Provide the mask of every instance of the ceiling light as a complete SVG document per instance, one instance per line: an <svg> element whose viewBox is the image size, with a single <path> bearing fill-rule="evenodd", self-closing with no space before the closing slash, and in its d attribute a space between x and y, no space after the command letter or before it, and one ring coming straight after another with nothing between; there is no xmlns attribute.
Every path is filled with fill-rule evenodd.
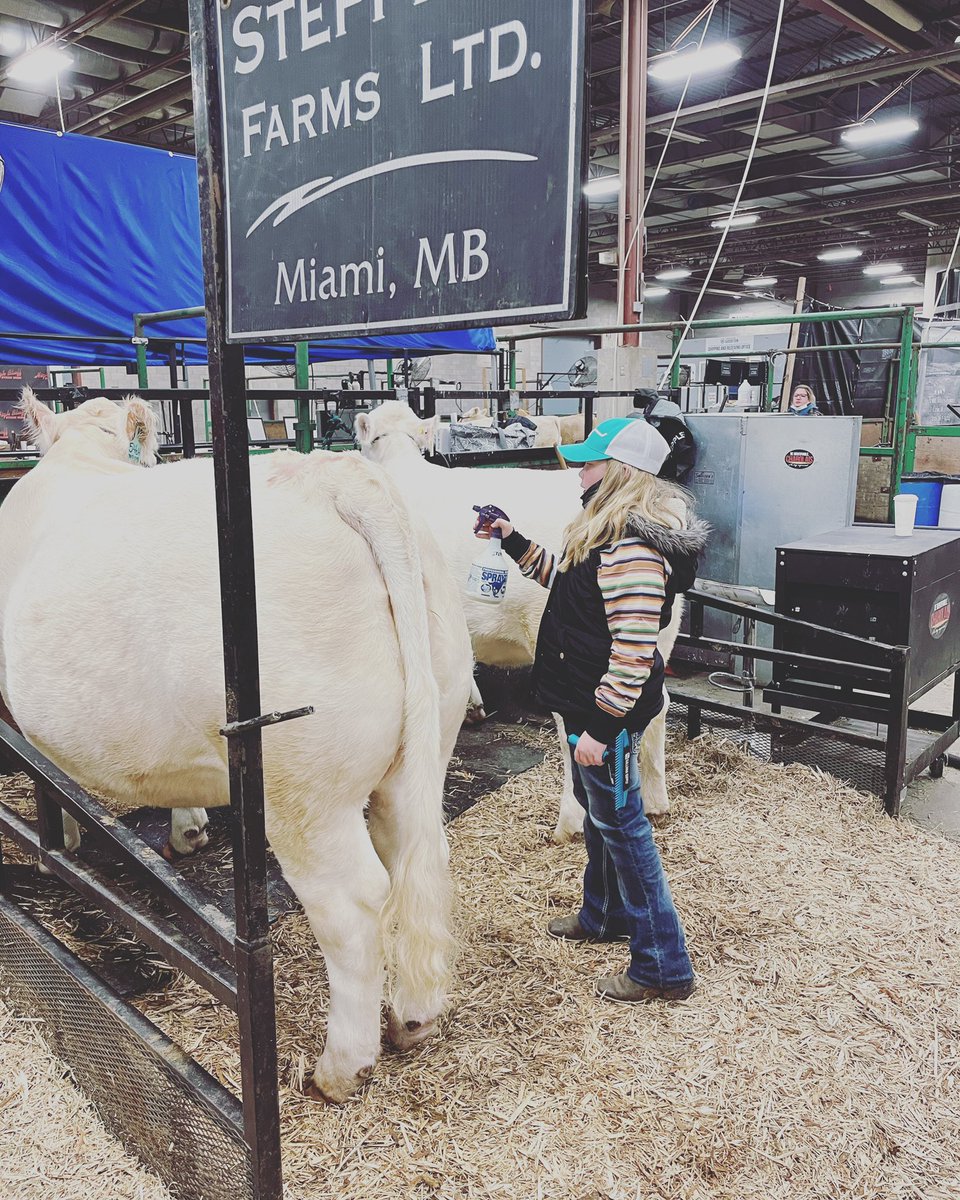
<svg viewBox="0 0 960 1200"><path fill-rule="evenodd" d="M863 269L863 274L867 276L879 276L890 277L902 273L903 268L900 264L888 262L870 264Z"/></svg>
<svg viewBox="0 0 960 1200"><path fill-rule="evenodd" d="M648 60L648 75L661 80L670 81L684 79L691 75L711 72L733 64L742 58L741 52L735 45L725 42L681 51L669 51Z"/></svg>
<svg viewBox="0 0 960 1200"><path fill-rule="evenodd" d="M755 224L759 219L759 213L744 213L730 217L726 217L711 221L711 227L715 228L734 227L745 226Z"/></svg>
<svg viewBox="0 0 960 1200"><path fill-rule="evenodd" d="M907 219L932 229L939 228L939 223L935 221L919 216L904 210L898 210L896 214L902 218Z"/></svg>
<svg viewBox="0 0 960 1200"><path fill-rule="evenodd" d="M589 197L595 198L604 197L611 197L617 195L620 189L620 177L616 174L593 177L583 185L583 193Z"/></svg>
<svg viewBox="0 0 960 1200"><path fill-rule="evenodd" d="M672 281L685 279L691 275L691 269L683 267L671 267L656 273L655 278L661 281Z"/></svg>
<svg viewBox="0 0 960 1200"><path fill-rule="evenodd" d="M760 276L743 280L744 287L766 287L774 285L778 282L777 277L767 276Z"/></svg>
<svg viewBox="0 0 960 1200"><path fill-rule="evenodd" d="M822 252L817 255L818 260L825 262L839 262L852 260L862 256L863 251L856 247L835 247Z"/></svg>
<svg viewBox="0 0 960 1200"><path fill-rule="evenodd" d="M914 285L917 283L916 278L900 274L889 277L880 279L879 283L883 286L895 284L907 284Z"/></svg>
<svg viewBox="0 0 960 1200"><path fill-rule="evenodd" d="M72 57L52 45L42 45L23 54L8 67L8 77L23 82L39 84L48 82L72 65Z"/></svg>
<svg viewBox="0 0 960 1200"><path fill-rule="evenodd" d="M24 39L22 33L17 29L13 27L8 27L0 31L0 48L9 53L15 53L21 50L24 44Z"/></svg>
<svg viewBox="0 0 960 1200"><path fill-rule="evenodd" d="M919 130L919 123L914 119L907 116L876 121L872 120L854 125L842 131L841 140L852 146L859 146L898 139L912 135Z"/></svg>
<svg viewBox="0 0 960 1200"><path fill-rule="evenodd" d="M648 287L644 289L644 299L661 297L670 294L670 289L663 287L655 287Z"/></svg>

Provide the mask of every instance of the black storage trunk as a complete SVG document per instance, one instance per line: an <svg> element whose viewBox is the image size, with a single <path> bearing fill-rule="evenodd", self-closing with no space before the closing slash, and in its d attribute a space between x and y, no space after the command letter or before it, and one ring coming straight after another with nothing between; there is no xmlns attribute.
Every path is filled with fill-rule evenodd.
<svg viewBox="0 0 960 1200"><path fill-rule="evenodd" d="M777 552L776 612L878 642L911 647L906 691L911 701L956 670L960 660L960 532L919 528L909 537L896 537L892 526L854 526L780 547ZM838 680L835 673L777 663L771 695L779 690L805 693L826 702L832 695L869 705L872 698ZM834 646L813 634L790 632L778 636L777 648L834 658ZM864 646L863 663L878 662Z"/></svg>

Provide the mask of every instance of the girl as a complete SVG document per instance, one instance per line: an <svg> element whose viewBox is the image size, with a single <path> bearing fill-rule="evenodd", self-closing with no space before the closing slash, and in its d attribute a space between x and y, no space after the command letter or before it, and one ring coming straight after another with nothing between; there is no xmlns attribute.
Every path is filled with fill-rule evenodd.
<svg viewBox="0 0 960 1200"><path fill-rule="evenodd" d="M604 998L622 1003L686 999L695 987L682 929L643 807L633 742L664 705L664 663L656 647L658 631L669 622L674 596L693 585L699 551L705 546L706 526L699 522L677 529L678 489L655 478L669 454L667 442L646 420L620 418L603 421L583 443L557 447L567 461L580 464L583 512L567 527L561 560L517 532L507 516L491 506L481 510L475 530L482 537L499 528L504 547L524 573L551 590L540 626L532 682L534 698L563 717L567 733L580 735L572 755L575 793L585 811L584 828L587 853L583 905L578 912L549 922L550 935L573 941L630 941L631 961L625 972L598 980L597 991ZM630 740L625 804L618 806L613 777L613 744L624 729Z"/></svg>

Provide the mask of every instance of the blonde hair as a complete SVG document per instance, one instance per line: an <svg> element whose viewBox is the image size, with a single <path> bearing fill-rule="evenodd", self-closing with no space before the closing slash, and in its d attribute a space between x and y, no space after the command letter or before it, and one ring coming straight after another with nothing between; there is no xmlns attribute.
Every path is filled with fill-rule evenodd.
<svg viewBox="0 0 960 1200"><path fill-rule="evenodd" d="M688 510L692 511L692 498L682 488L614 459L609 459L597 493L565 530L563 555L559 567L562 572L585 560L593 549L611 544L626 536L632 517L673 529L683 528Z"/></svg>
<svg viewBox="0 0 960 1200"><path fill-rule="evenodd" d="M812 389L807 385L797 385L793 390L791 396L791 405L797 392L805 392L808 398L807 403L810 404L816 404L817 402L816 397Z"/></svg>

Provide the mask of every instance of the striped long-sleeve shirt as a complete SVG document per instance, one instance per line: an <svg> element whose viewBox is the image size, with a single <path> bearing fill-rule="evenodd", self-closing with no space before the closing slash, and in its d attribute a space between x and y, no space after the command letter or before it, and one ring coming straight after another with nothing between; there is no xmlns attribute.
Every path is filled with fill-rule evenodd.
<svg viewBox="0 0 960 1200"><path fill-rule="evenodd" d="M595 692L596 705L614 718L624 716L632 710L651 671L659 630L660 614L664 603L667 567L661 554L636 537L626 537L601 551L598 580L612 642L609 665ZM557 571L557 556L532 541L518 561L522 573L548 588L552 587Z"/></svg>

